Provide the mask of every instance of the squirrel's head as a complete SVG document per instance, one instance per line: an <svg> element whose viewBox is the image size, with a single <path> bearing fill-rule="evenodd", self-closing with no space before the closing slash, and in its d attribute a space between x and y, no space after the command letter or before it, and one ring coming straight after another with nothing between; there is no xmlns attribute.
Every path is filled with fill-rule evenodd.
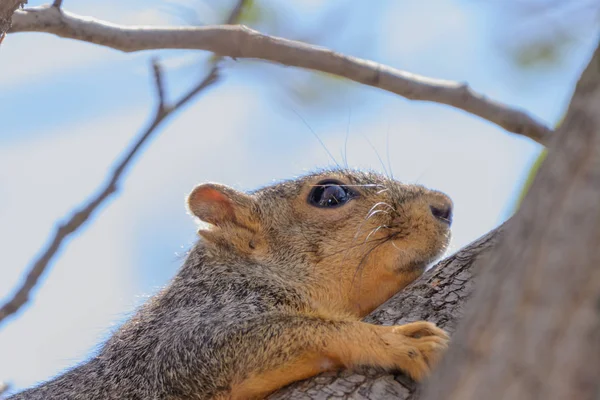
<svg viewBox="0 0 600 400"><path fill-rule="evenodd" d="M240 192L226 186L208 183L197 186L188 197L187 204L191 213L212 226L199 231L206 244L216 254L226 258L233 257L245 259L249 265L266 265L282 272L280 277L304 283L317 308L343 310L352 314L365 315L422 274L427 265L443 253L449 242L452 217L452 202L445 194L419 186L404 184L375 173L338 169L317 173L272 185L248 194Z"/></svg>

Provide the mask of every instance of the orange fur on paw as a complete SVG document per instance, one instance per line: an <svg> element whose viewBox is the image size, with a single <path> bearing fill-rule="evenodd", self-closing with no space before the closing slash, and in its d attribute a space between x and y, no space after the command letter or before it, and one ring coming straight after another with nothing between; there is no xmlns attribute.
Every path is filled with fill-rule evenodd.
<svg viewBox="0 0 600 400"><path fill-rule="evenodd" d="M407 374L416 381L420 381L428 375L432 367L436 365L447 348L449 337L447 333L430 322L421 321L403 325L387 327L387 332L383 333L381 337L389 348L392 366L401 370Z"/></svg>

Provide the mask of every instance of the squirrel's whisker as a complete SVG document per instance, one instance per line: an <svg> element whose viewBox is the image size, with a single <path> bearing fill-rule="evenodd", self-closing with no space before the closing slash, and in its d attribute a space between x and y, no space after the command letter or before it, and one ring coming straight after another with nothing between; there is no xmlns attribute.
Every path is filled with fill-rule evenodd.
<svg viewBox="0 0 600 400"><path fill-rule="evenodd" d="M371 231L367 236L365 240L365 244L371 236L379 231L380 229L385 228L389 228L389 227L385 225L381 225Z"/></svg>
<svg viewBox="0 0 600 400"><path fill-rule="evenodd" d="M393 210L394 209L391 205L386 202L382 201L375 203L371 209L370 208L369 213L378 207L378 206L383 205L388 207L389 208Z"/></svg>
<svg viewBox="0 0 600 400"><path fill-rule="evenodd" d="M375 215L379 213L384 213L389 215L390 213L390 211L386 210L382 210L378 209L380 210L375 210L368 214L367 218L366 216L366 220L367 220L371 218Z"/></svg>

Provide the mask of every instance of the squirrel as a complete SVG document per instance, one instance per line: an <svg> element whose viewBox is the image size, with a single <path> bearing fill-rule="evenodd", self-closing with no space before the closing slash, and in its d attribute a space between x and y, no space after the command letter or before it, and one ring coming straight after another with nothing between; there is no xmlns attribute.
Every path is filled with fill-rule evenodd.
<svg viewBox="0 0 600 400"><path fill-rule="evenodd" d="M426 376L448 346L449 336L431 322L421 321L395 326L382 326L365 323L360 320L423 273L427 265L443 253L449 242L453 203L445 194L416 185L403 184L377 173L345 169L333 169L318 172L246 193L219 184L207 183L196 186L187 198L187 208L192 215L206 224L198 230L200 238L189 252L182 266L170 283L144 305L108 339L95 356L54 379L12 396L11 400L181 399L260 399L293 382L311 377L328 370L368 366L403 372L418 381Z"/></svg>

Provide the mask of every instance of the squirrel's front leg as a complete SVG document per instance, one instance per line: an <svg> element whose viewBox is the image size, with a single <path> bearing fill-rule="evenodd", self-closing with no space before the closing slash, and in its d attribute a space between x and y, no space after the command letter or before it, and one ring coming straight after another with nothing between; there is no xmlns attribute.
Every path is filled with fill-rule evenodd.
<svg viewBox="0 0 600 400"><path fill-rule="evenodd" d="M331 321L310 317L296 317L288 321L289 325L280 320L270 327L263 326L258 330L269 334L259 353L260 364L243 374L244 378L232 385L231 398L236 399L262 398L272 392L290 383L311 377L325 371L342 367L373 366L391 370L401 370L414 379L419 380L425 377L447 347L449 336L430 322L421 321L397 326L379 326L357 321Z"/></svg>

